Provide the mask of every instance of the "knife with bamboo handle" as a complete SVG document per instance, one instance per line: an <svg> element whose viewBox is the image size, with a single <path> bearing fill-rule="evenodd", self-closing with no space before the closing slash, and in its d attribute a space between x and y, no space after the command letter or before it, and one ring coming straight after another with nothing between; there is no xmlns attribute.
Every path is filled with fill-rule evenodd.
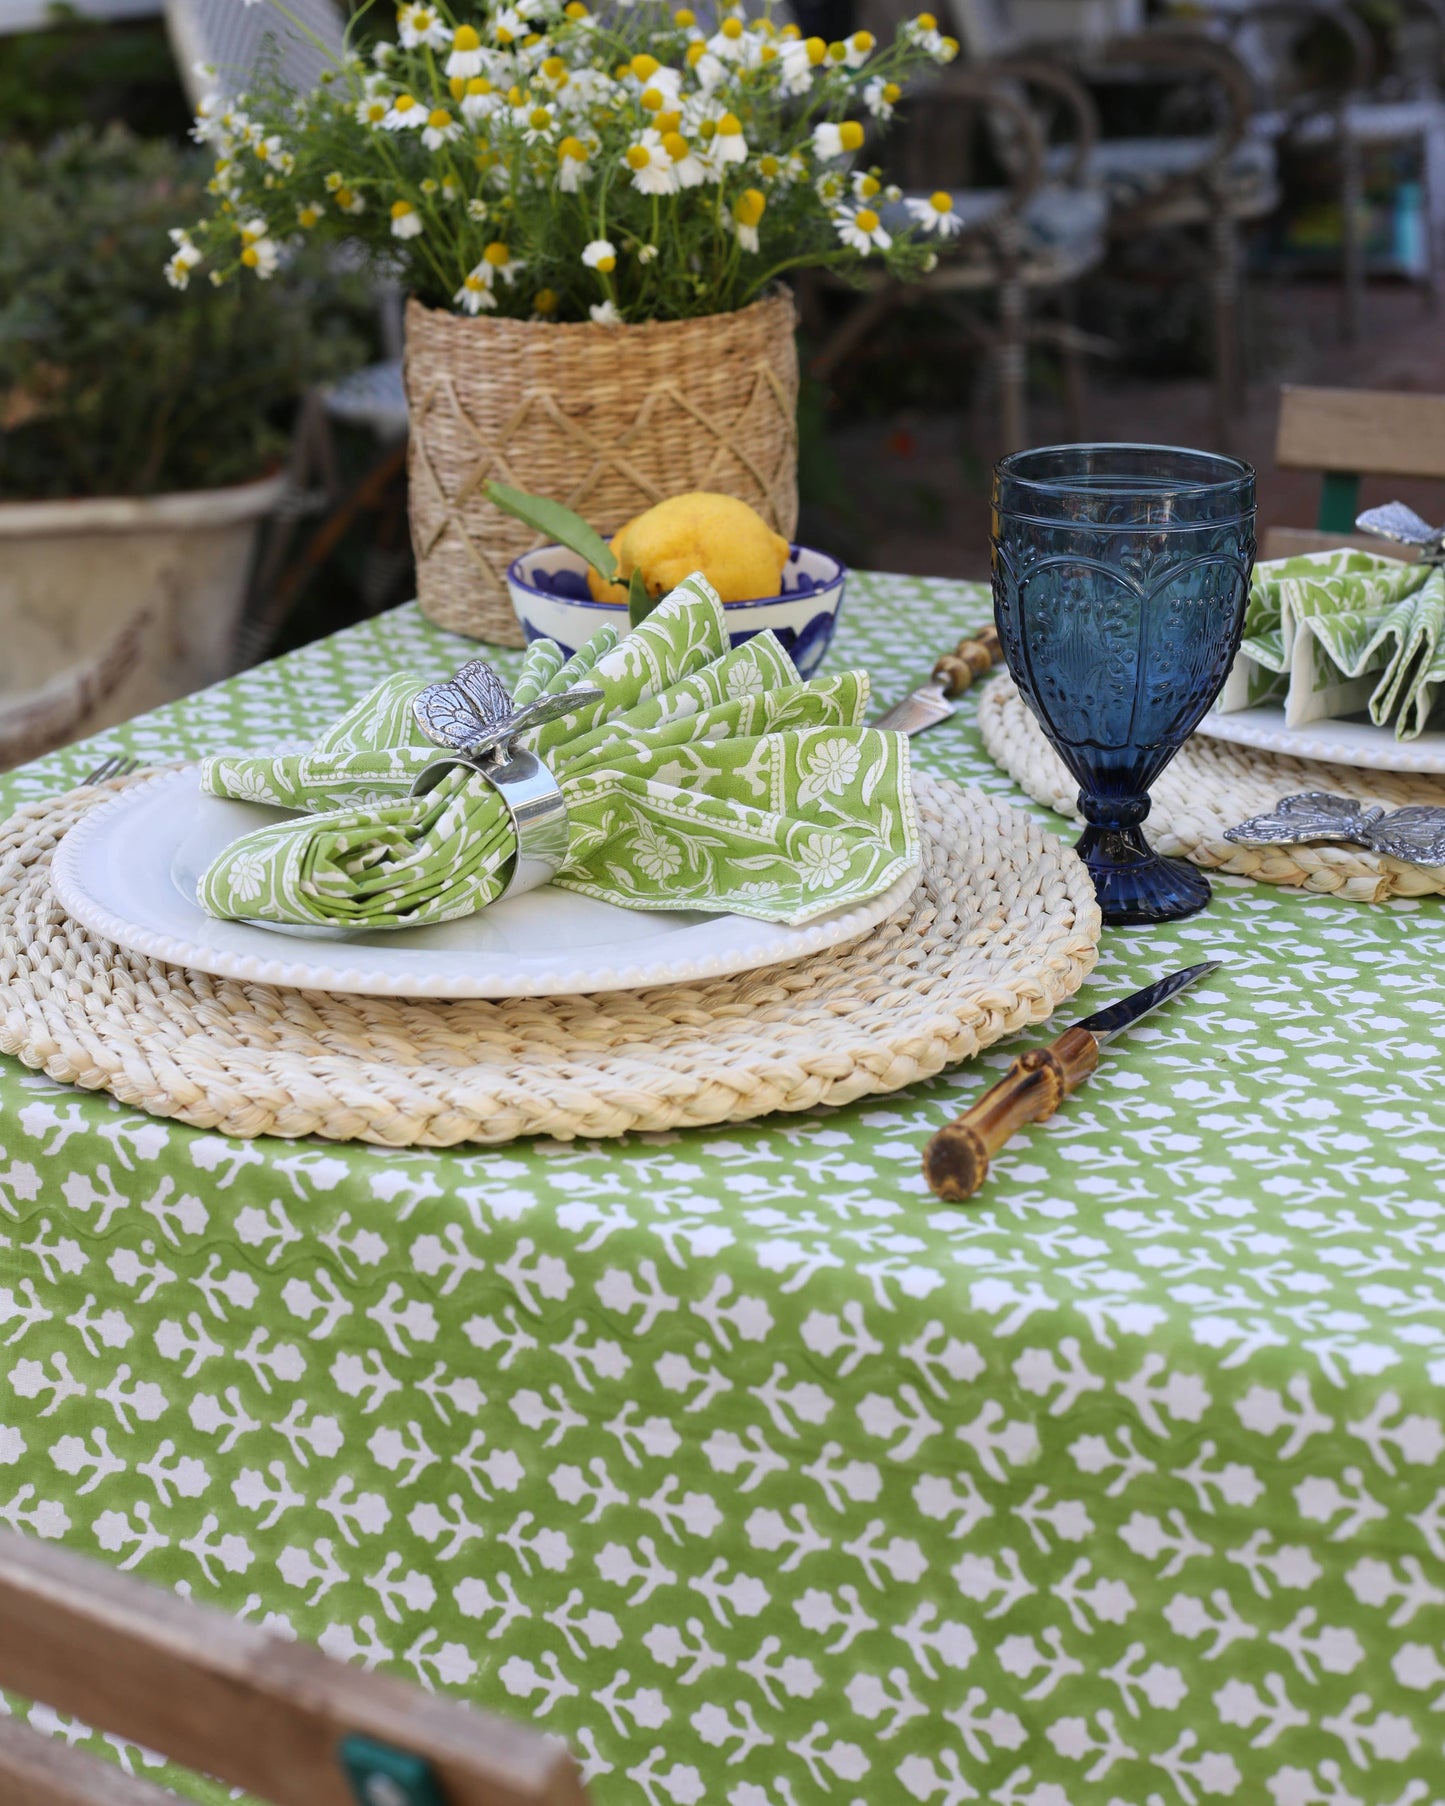
<svg viewBox="0 0 1445 1806"><path fill-rule="evenodd" d="M970 1198L987 1178L990 1160L1023 1125L1049 1117L1096 1069L1101 1047L1200 978L1216 971L1223 962L1213 959L1169 975L1072 1026L1048 1046L1031 1050L1015 1060L1007 1073L966 1112L935 1134L924 1149L923 1170L931 1190L944 1201L955 1202Z"/></svg>
<svg viewBox="0 0 1445 1806"><path fill-rule="evenodd" d="M962 638L952 652L939 658L928 681L886 710L872 724L875 728L898 731L911 736L946 719L955 712L955 699L974 682L1002 659L1002 649L994 626L990 623L975 636Z"/></svg>

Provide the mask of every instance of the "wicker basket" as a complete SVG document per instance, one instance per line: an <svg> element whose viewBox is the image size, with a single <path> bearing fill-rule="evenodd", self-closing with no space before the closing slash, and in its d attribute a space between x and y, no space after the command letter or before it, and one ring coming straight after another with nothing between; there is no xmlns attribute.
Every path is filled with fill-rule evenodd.
<svg viewBox="0 0 1445 1806"><path fill-rule="evenodd" d="M796 529L797 369L792 295L784 290L735 313L633 326L535 323L459 316L408 303L405 372L409 414L410 517L421 609L438 626L506 646L524 643L506 590L506 566L539 541L529 528L491 506L482 491L491 479L565 502L606 535L658 500L695 488L729 493L747 502L788 539Z"/></svg>

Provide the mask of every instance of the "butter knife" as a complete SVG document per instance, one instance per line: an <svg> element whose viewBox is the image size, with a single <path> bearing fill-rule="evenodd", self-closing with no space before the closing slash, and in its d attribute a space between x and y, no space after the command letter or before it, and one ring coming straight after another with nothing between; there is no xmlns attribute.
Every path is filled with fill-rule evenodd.
<svg viewBox="0 0 1445 1806"><path fill-rule="evenodd" d="M1100 1047L1200 978L1216 971L1223 962L1213 959L1173 973L1073 1025L1048 1046L1032 1049L1015 1060L1007 1073L966 1112L935 1134L924 1149L923 1170L931 1190L944 1201L957 1202L972 1196L987 1178L990 1158L1026 1123L1047 1118L1097 1067Z"/></svg>
<svg viewBox="0 0 1445 1806"><path fill-rule="evenodd" d="M955 699L1003 657L995 627L990 623L976 636L962 639L951 654L945 654L936 662L929 680L883 713L871 724L876 728L901 732L911 736L948 718L955 712Z"/></svg>

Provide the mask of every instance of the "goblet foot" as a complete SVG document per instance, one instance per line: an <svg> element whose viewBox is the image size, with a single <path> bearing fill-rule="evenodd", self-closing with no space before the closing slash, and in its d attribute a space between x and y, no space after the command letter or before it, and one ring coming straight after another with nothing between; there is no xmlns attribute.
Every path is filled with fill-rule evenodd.
<svg viewBox="0 0 1445 1806"><path fill-rule="evenodd" d="M1213 890L1201 870L1185 861L1163 858L1150 847L1138 827L1111 828L1089 823L1075 847L1090 872L1105 925L1149 924L1180 919L1198 912L1209 903Z"/></svg>

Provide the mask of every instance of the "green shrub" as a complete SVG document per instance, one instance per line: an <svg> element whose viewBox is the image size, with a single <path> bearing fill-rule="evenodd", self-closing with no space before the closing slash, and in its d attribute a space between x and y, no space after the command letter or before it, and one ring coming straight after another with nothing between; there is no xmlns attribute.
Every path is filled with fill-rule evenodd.
<svg viewBox="0 0 1445 1806"><path fill-rule="evenodd" d="M201 204L207 172L192 153L112 128L69 132L42 149L15 143L0 148L0 498L146 494L243 483L276 468L284 456L297 399L308 384L364 362L366 349L357 331L365 296L298 261L271 284L219 289L202 280L180 293L164 280L169 227Z"/></svg>

